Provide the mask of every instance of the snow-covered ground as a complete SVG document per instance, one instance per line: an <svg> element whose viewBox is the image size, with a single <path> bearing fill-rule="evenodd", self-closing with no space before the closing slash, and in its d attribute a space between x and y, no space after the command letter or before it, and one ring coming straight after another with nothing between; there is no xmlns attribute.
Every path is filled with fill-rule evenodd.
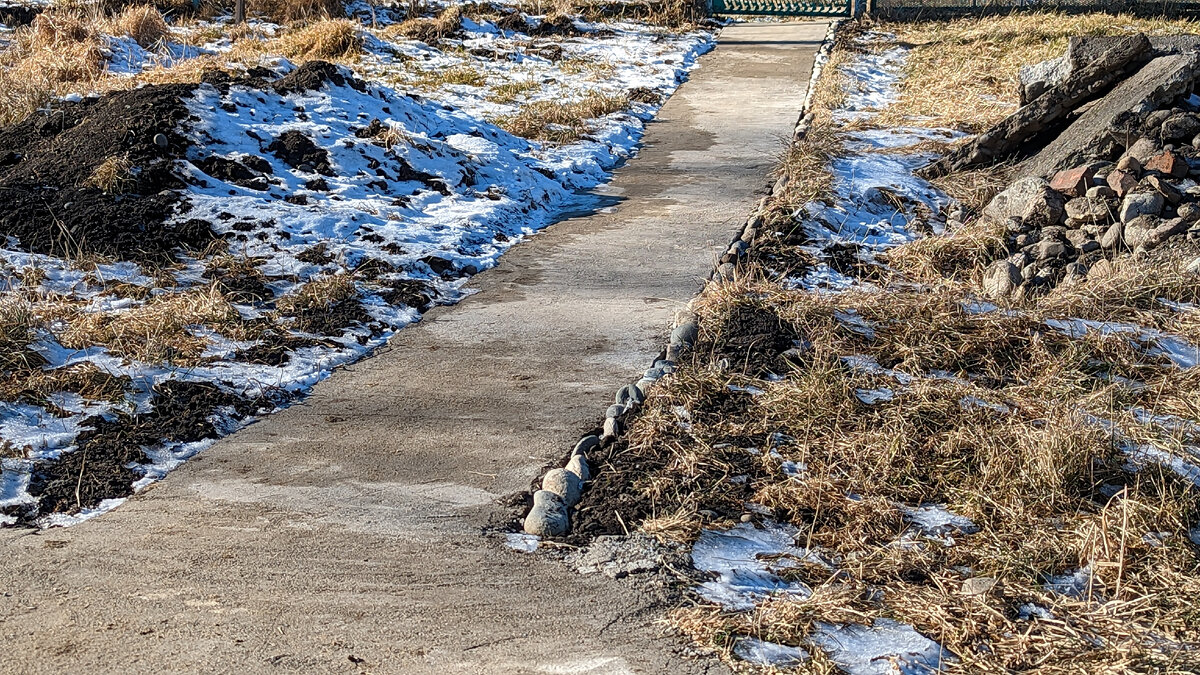
<svg viewBox="0 0 1200 675"><path fill-rule="evenodd" d="M3 510L32 503L28 481L37 464L70 453L87 417L151 412L156 388L168 380L206 382L244 397L301 393L342 365L363 357L420 316L419 308L385 300L385 289L407 281L424 283L436 303L449 304L461 298L467 277L493 266L504 251L562 216L597 205L587 191L605 182L615 167L635 154L645 124L713 42L709 32L677 34L638 24L584 25L580 37L537 40L466 20L464 37L440 49L416 41L366 36L367 53L353 69L363 86L344 69L345 83L328 82L318 90L282 93L236 84L224 90L201 84L188 104L194 120L179 130L193 145L178 171L188 178L189 211L177 219L203 218L230 241L228 255L254 262L276 299L296 294L308 282L344 275L368 263L383 271L368 281L355 276L355 289L371 325L350 325L338 335L315 335L282 326L291 336L308 341L276 365L246 360L239 355L259 344L202 324L189 327L190 334L208 344L199 361L184 365L133 360L100 346L65 348L52 330L40 330L34 347L50 370L86 363L131 383L121 401L89 400L67 390L48 403L0 401L0 446L23 450L2 460L0 525L16 521ZM12 242L0 249L0 285L6 296L73 304L81 312L123 316L169 296L192 293L211 282L204 274L212 258L184 261L171 271L175 285L164 286L156 273L128 262L83 267L71 261L24 252ZM595 93L623 95L637 89L628 108L590 121L588 134L562 146L532 142L508 132L491 121L517 112L531 101L571 101ZM147 69L230 49L219 40L196 48L168 41L158 50L146 51L127 37L108 40L110 71L130 78ZM169 442L145 449L150 462L139 467L139 490L211 443L211 439L193 443ZM304 134L327 160L290 164L263 146L290 133ZM410 84L426 73L467 64L485 74L480 86L444 84L413 91ZM75 514L42 517L42 526L72 524L121 503L115 498ZM232 303L244 321L268 320L273 304L249 301ZM253 168L253 180L220 179L214 167L231 160ZM531 82L517 99L497 103L494 86L515 81ZM212 421L221 434L230 433L248 420L229 411L215 413ZM281 76L297 67L283 58L267 56L261 63ZM566 56L552 60L532 53L532 47L554 43ZM144 299L109 293L115 283L146 289Z"/></svg>

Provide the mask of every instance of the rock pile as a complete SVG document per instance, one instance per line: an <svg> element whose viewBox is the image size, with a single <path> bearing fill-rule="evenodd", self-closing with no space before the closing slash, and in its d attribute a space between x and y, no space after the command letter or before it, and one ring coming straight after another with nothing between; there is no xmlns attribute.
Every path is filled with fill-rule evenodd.
<svg viewBox="0 0 1200 675"><path fill-rule="evenodd" d="M1115 256L1153 249L1174 237L1200 238L1200 98L1191 93L1200 71L1200 36L1173 36L1168 39L1138 35L1119 38L1073 38L1064 57L1021 70L1023 106L1005 120L922 170L927 177L1024 157L1015 172L1015 180L984 209L983 217L1005 225L1007 257L994 263L984 272L984 290L992 299L1029 297L1064 283L1075 283L1107 273Z"/></svg>

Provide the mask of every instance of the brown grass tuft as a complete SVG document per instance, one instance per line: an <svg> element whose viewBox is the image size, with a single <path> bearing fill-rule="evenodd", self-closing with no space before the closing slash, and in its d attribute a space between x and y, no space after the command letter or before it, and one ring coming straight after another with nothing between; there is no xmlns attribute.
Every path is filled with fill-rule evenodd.
<svg viewBox="0 0 1200 675"><path fill-rule="evenodd" d="M207 341L191 334L188 328L197 325L216 327L240 323L240 316L216 286L155 298L142 305L121 313L80 313L70 319L58 338L67 348L80 349L92 346L105 346L114 354L146 363L192 364L196 362L207 345Z"/></svg>
<svg viewBox="0 0 1200 675"><path fill-rule="evenodd" d="M132 38L143 48L149 48L155 46L170 33L170 29L158 9L152 5L129 6L107 22L109 30L115 35L127 35Z"/></svg>
<svg viewBox="0 0 1200 675"><path fill-rule="evenodd" d="M341 18L347 15L344 0L266 0L250 4L250 11L258 12L279 23L289 23L317 19Z"/></svg>
<svg viewBox="0 0 1200 675"><path fill-rule="evenodd" d="M514 115L497 119L496 123L511 133L527 138L555 143L568 143L576 141L590 131L589 121L606 115L624 110L629 107L629 100L624 96L613 96L597 93L592 93L580 100L568 102L550 101L538 101L525 105Z"/></svg>
<svg viewBox="0 0 1200 675"><path fill-rule="evenodd" d="M126 156L111 156L96 167L86 180L85 185L113 194L123 194L127 188L132 186L135 182L131 173L133 166Z"/></svg>
<svg viewBox="0 0 1200 675"><path fill-rule="evenodd" d="M345 19L325 19L287 33L272 44L284 55L294 59L355 60L363 51L363 39L360 26L357 22Z"/></svg>
<svg viewBox="0 0 1200 675"><path fill-rule="evenodd" d="M384 34L390 36L400 35L412 39L431 44L458 32L461 27L463 13L460 5L449 5L437 18L412 18L385 30Z"/></svg>

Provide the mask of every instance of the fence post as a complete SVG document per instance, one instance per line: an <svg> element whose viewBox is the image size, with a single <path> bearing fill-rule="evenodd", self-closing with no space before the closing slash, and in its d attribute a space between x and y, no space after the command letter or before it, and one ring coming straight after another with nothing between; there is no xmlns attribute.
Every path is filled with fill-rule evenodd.
<svg viewBox="0 0 1200 675"><path fill-rule="evenodd" d="M241 24L245 22L245 0L235 0L234 17L234 24Z"/></svg>

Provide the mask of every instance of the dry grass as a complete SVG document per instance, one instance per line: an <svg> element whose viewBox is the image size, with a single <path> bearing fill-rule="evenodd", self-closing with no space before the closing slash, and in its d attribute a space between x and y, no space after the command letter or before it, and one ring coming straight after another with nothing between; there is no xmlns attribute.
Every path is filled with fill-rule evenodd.
<svg viewBox="0 0 1200 675"><path fill-rule="evenodd" d="M94 25L81 14L72 12L42 12L31 25L14 30L9 46L0 53L0 125L12 124L25 118L53 97L93 83L102 75L104 62Z"/></svg>
<svg viewBox="0 0 1200 675"><path fill-rule="evenodd" d="M35 335L35 329L39 324L29 303L15 294L5 292L0 298L0 377L0 381L11 381L17 379L15 374L30 371L41 366L43 360L28 348Z"/></svg>
<svg viewBox="0 0 1200 675"><path fill-rule="evenodd" d="M135 182L131 173L133 166L127 157L122 155L109 157L96 167L84 183L88 186L93 187L112 194L122 194Z"/></svg>
<svg viewBox="0 0 1200 675"><path fill-rule="evenodd" d="M417 75L416 79L408 83L411 86L426 90L434 90L446 85L462 85L478 87L487 85L487 76L483 73L467 64L457 66L438 70L422 71Z"/></svg>
<svg viewBox="0 0 1200 675"><path fill-rule="evenodd" d="M116 355L146 363L170 363L184 365L196 363L209 342L192 334L188 328L199 325L215 328L242 323L238 313L215 285L205 288L155 298L142 305L121 313L80 313L70 318L65 329L58 334L59 342L70 349L81 349L93 346L103 346Z"/></svg>
<svg viewBox="0 0 1200 675"><path fill-rule="evenodd" d="M835 569L801 566L784 574L814 591L809 599L775 598L748 612L729 612L702 602L673 612L669 624L740 671L760 670L735 659L732 649L745 636L804 647L814 656L799 671L832 674L838 667L807 640L816 622L869 624L882 617L908 623L958 656L949 672L1112 673L1186 673L1200 669L1199 559L1187 532L1200 521L1200 489L1168 469L1153 464L1131 471L1120 438L1181 456L1200 436L1136 417L1131 409L1200 420L1200 372L1181 371L1126 336L1091 334L1077 340L1044 323L1065 316L1136 322L1200 340L1200 319L1165 308L1158 298L1185 303L1200 300L1200 284L1183 270L1199 251L1185 250L1119 266L1103 281L1058 290L1013 312L974 313L966 308L983 268L1004 252L1003 227L976 219L944 236L928 237L888 251L881 286L893 275L923 284L818 296L782 288L778 270L799 259L787 233L797 206L829 196L828 160L842 150L828 110L840 102L846 85L836 67L853 47L841 45L816 90L815 122L807 140L786 152L775 175L789 178L786 191L768 202L766 231L786 234L759 242L734 281L708 285L695 304L702 332L695 348L676 373L653 389L623 438L598 460L597 482L620 481L644 509L629 525L667 541L690 543L702 529L733 526L753 503L801 531L797 544L819 552ZM911 535L903 507L941 503L981 528L973 534L956 534L953 546ZM951 176L939 185L971 209L979 210L1003 182L1002 169ZM1083 597L1068 597L1046 590L1046 579L1086 567L1093 572ZM962 584L980 576L995 581L981 594L967 595ZM967 103L962 110L938 109L945 119L987 114ZM893 398L866 405L858 393L889 388ZM872 358L885 371L853 368L843 356ZM952 31L926 26L930 40L955 45ZM1053 618L1021 618L1022 606L1046 607ZM844 322L852 314L872 328L870 336ZM1096 419L1113 420L1124 436L1114 438ZM795 477L783 472L784 460L805 468ZM762 394L731 390L730 385L754 386Z"/></svg>
<svg viewBox="0 0 1200 675"><path fill-rule="evenodd" d="M488 95L488 100L498 103L506 104L518 101L531 91L537 91L540 87L540 83L531 80L507 82L493 86L491 91Z"/></svg>
<svg viewBox="0 0 1200 675"><path fill-rule="evenodd" d="M275 50L290 58L305 60L314 59L345 61L356 60L363 52L363 39L360 26L357 22L345 19L324 19L295 30L290 31L277 40L264 45L264 49L270 52Z"/></svg>
<svg viewBox="0 0 1200 675"><path fill-rule="evenodd" d="M300 21L344 17L346 13L344 0L262 0L249 4L248 11L259 13L278 23L290 23Z"/></svg>
<svg viewBox="0 0 1200 675"><path fill-rule="evenodd" d="M816 590L812 600L767 602L749 614L690 609L675 616L676 626L726 654L739 634L802 645L813 621L866 623L883 616L908 622L962 657L955 672L1100 672L1103 664L1118 664L1117 672L1159 666L1161 672L1186 672L1186 653L1174 653L1155 637L1187 644L1200 640L1197 611L1188 599L1200 588L1200 563L1186 533L1200 516L1196 488L1165 469L1126 472L1121 454L1083 412L1117 420L1128 406L1196 413L1198 379L1148 362L1119 337L1075 341L1043 327L1035 316L967 313L955 293L850 293L827 297L785 292L771 284L749 281L704 294L699 309L703 329L695 358L653 395L629 431L627 454L652 460L662 469L644 473L633 486L665 517L713 510L721 516L709 526L735 522L747 502L760 504L801 530L805 545L843 562L838 573L802 574L796 578ZM780 381L754 379L757 362L735 359L731 345L744 345L748 312L765 313L813 346L802 357L765 362ZM897 505L931 503L947 504L982 527L976 534L958 536L956 545L896 546L906 524ZM1046 578L1086 566L1092 568L1094 601L1061 597L1042 589ZM924 378L903 386L889 376L850 369L840 359L847 354L868 355L886 367L913 375L945 370L964 379ZM1148 389L1135 394L1095 376L1106 370L1135 375ZM963 597L958 588L975 575L997 579L994 590L980 597ZM836 312L855 312L876 329L873 340L845 328ZM1038 603L1056 614L1055 621L1022 621L1016 609L1027 603ZM865 406L855 392L884 386L894 389L895 399ZM658 536L689 539L699 528L699 517L658 532ZM758 397L729 391L727 384L753 384L766 391ZM807 467L798 479L780 471L784 459ZM1156 428L1147 432L1161 447L1171 447L1170 433ZM689 412L690 428L677 425L679 406ZM962 401L977 400L1006 407L1006 413ZM1117 497L1103 497L1102 485L1118 485ZM767 439L777 432L793 439L777 445ZM1146 540L1147 532L1170 532L1164 540Z"/></svg>
<svg viewBox="0 0 1200 675"><path fill-rule="evenodd" d="M926 125L947 127L976 132L992 125L1015 110L1018 102L1018 71L1021 66L1063 55L1071 35L1114 35L1142 31L1152 34L1196 33L1196 23L1186 20L1146 19L1126 15L1038 13L1020 13L1005 16L905 23L888 23L877 27L895 33L900 41L913 44L899 100L875 121L881 125L902 125L912 118L921 118Z"/></svg>
<svg viewBox="0 0 1200 675"><path fill-rule="evenodd" d="M450 5L437 18L412 18L385 30L383 35L391 37L398 35L430 44L434 43L459 31L461 27L463 13L460 5Z"/></svg>
<svg viewBox="0 0 1200 675"><path fill-rule="evenodd" d="M334 274L308 282L295 292L280 299L276 305L280 313L288 315L298 315L310 310L326 310L339 302L353 298L357 292L352 274Z"/></svg>
<svg viewBox="0 0 1200 675"><path fill-rule="evenodd" d="M978 281L985 266L1006 253L1004 225L980 218L969 222L957 230L938 236L922 238L889 250L886 254L886 258L893 268L913 279L929 283L947 280L963 282Z"/></svg>
<svg viewBox="0 0 1200 675"><path fill-rule="evenodd" d="M41 13L30 26L22 27L13 32L10 43L0 54L0 126L21 121L54 97L81 90L98 90L108 88L100 35L130 36L145 48L154 48L170 31L158 9L151 5L128 6L116 15L106 16L97 7L56 9Z"/></svg>
<svg viewBox="0 0 1200 675"><path fill-rule="evenodd" d="M627 97L592 93L580 100L567 102L553 101L537 101L525 105L515 115L499 118L495 123L515 135L531 139L556 143L571 143L590 132L590 120L627 109L630 104Z"/></svg>
<svg viewBox="0 0 1200 675"><path fill-rule="evenodd" d="M164 38L169 35L170 31L161 13L152 5L129 6L107 21L108 31L115 35L126 35L133 38L142 48L150 48L155 46Z"/></svg>

